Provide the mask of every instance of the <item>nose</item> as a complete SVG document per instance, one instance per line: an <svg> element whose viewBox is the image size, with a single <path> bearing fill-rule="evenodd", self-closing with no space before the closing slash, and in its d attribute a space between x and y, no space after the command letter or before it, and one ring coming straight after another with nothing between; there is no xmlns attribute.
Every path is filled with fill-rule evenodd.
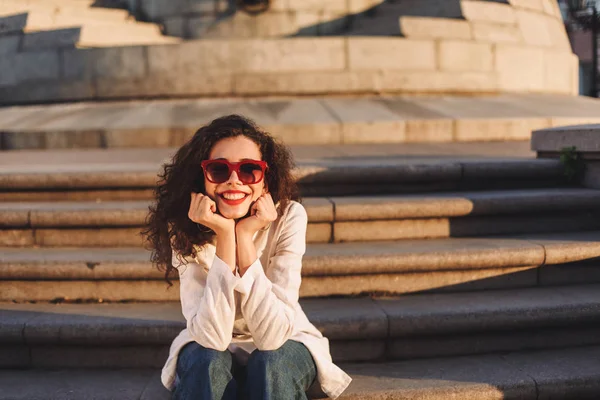
<svg viewBox="0 0 600 400"><path fill-rule="evenodd" d="M241 184L241 181L240 181L236 171L232 171L227 181L225 182L228 184L234 185L235 184Z"/></svg>

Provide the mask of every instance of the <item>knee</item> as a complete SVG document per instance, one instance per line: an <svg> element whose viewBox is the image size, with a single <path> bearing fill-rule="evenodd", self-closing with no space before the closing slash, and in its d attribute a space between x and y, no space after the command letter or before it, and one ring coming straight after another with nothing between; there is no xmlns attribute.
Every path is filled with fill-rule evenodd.
<svg viewBox="0 0 600 400"><path fill-rule="evenodd" d="M281 349L264 351L257 350L253 351L250 356L248 362L248 371L263 371L266 373L280 371L280 368L284 367L283 364L284 359L283 354L283 350Z"/></svg>
<svg viewBox="0 0 600 400"><path fill-rule="evenodd" d="M195 372L195 374L208 375L213 375L228 372L231 370L231 360L228 356L227 351L223 352L207 348L195 343L189 351L182 355L184 358L182 362L184 370L190 370Z"/></svg>

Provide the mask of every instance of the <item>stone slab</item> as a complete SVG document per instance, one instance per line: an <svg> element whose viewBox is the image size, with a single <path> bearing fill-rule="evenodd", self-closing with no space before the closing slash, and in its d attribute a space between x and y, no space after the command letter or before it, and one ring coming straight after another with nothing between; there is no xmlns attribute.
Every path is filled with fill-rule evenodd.
<svg viewBox="0 0 600 400"><path fill-rule="evenodd" d="M137 146L174 146L175 137L171 132L193 132L200 126L221 115L234 113L246 115L289 144L332 144L365 142L365 133L372 136L371 141L388 143L463 140L529 139L530 130L550 126L551 118L591 118L598 114L598 101L560 96L501 95L478 98L449 96L443 97L394 97L363 99L330 99L224 100L199 100L111 102L92 104L72 104L28 107L8 107L0 110L0 127L5 134L43 133L44 138L50 133L73 134L80 132L100 134L104 140L118 147L119 141L111 139L120 135L138 137L142 131L154 131L153 135L162 135L168 138L159 143L143 136L145 143L139 142ZM64 65L73 67L63 72L86 79L91 76L90 66L81 65L75 60ZM416 124L419 129L427 122L436 123L432 132L411 130L411 124ZM131 85L143 84L139 80L129 79ZM31 148L31 144L24 143L16 148ZM379 134L377 124L386 129ZM406 134L402 133L402 124L406 125ZM135 145L135 141L127 140L129 146ZM52 147L42 142L38 147ZM110 62L117 65L114 55ZM344 128L349 132L344 138ZM89 143L88 147L101 145ZM106 78L123 80L129 78ZM455 129L453 123L460 125Z"/></svg>
<svg viewBox="0 0 600 400"><path fill-rule="evenodd" d="M498 291L494 297L485 292L473 293L433 294L408 296L396 299L381 299L377 301L390 319L390 333L393 337L426 335L440 332L449 333L472 333L484 331L506 331L566 325L576 322L582 324L594 322L594 316L600 309L600 297L592 291L597 285L589 285L589 289L585 290L585 286L581 287L539 288L515 289L508 291Z"/></svg>
<svg viewBox="0 0 600 400"><path fill-rule="evenodd" d="M301 297L311 297L371 295L403 295L422 292L455 292L489 290L510 289L535 286L537 282L537 272L535 267L511 267L511 268L443 271L394 273L359 275L304 276L300 291Z"/></svg>
<svg viewBox="0 0 600 400"><path fill-rule="evenodd" d="M28 13L25 13L18 14L5 16L0 17L0 35L5 35L5 34L22 32L27 24Z"/></svg>
<svg viewBox="0 0 600 400"><path fill-rule="evenodd" d="M47 31L29 32L23 35L21 45L21 51L34 51L44 49L67 48L74 48L78 42L81 34L81 30L80 26L75 28L69 28Z"/></svg>
<svg viewBox="0 0 600 400"><path fill-rule="evenodd" d="M342 368L355 379L341 399L345 400L424 399L439 400L453 398L480 400L493 400L527 398L536 398L535 381L507 363L497 354L472 357L443 358L424 360L414 360L390 363L340 364Z"/></svg>
<svg viewBox="0 0 600 400"><path fill-rule="evenodd" d="M485 354L503 352L528 351L543 349L565 348L592 345L598 345L598 336L600 329L596 326L587 327L578 325L577 327L560 328L554 327L506 332L502 331L474 334L466 333L424 337L405 337L392 340L390 346L390 353L394 359L410 359L418 357L439 357L462 356L472 354Z"/></svg>
<svg viewBox="0 0 600 400"><path fill-rule="evenodd" d="M597 367L600 363L600 352L598 347L582 347L569 349L551 350L539 353L525 354L514 353L503 356L504 360L512 366L522 371L535 380L539 399L546 399L566 397L594 399L600 390L600 378Z"/></svg>
<svg viewBox="0 0 600 400"><path fill-rule="evenodd" d="M600 143L597 139L598 132L600 132L600 124L585 124L583 125L566 126L537 130L532 133L531 146L532 150L540 152L550 152L559 153L563 148L570 147L575 147L579 152L588 153L594 153L600 151Z"/></svg>
<svg viewBox="0 0 600 400"><path fill-rule="evenodd" d="M103 370L87 371L79 370L58 370L54 371L34 370L11 370L0 372L0 386L4 388L2 396L6 399L41 399L56 400L68 397L75 397L83 399L95 398L99 400L105 400L117 398L125 400L138 400L155 370ZM165 400L169 397L165 396Z"/></svg>
<svg viewBox="0 0 600 400"><path fill-rule="evenodd" d="M387 363L341 363L341 367L353 377L353 383L340 398L344 400L403 399L425 398L435 400L441 400L453 397L479 400L529 398L536 398L536 384L543 398L576 394L578 398L593 398L597 392L596 361L597 346L577 349L539 351L521 354L470 356L451 358L438 358ZM103 370L76 370L63 369L54 371L18 370L3 372L0 376L1 382L8 382L2 387L13 388L2 399L25 399L40 398L59 399L65 393L92 393L96 399L105 400L117 397L125 399L166 400L171 394L160 385L158 369ZM70 383L75 376L79 385L75 389ZM57 397L47 397L48 393L58 393ZM157 388L152 394L150 388Z"/></svg>
<svg viewBox="0 0 600 400"><path fill-rule="evenodd" d="M467 40L472 38L471 28L469 22L462 20L443 18L429 18L406 16L399 17L400 31L405 37L415 38L436 39L463 39Z"/></svg>

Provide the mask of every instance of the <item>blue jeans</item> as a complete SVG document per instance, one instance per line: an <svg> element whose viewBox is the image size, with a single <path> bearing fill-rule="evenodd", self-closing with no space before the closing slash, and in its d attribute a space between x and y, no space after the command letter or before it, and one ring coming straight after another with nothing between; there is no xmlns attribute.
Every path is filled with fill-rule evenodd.
<svg viewBox="0 0 600 400"><path fill-rule="evenodd" d="M281 347L272 351L262 351L256 350L250 354L247 366L241 366L227 349L223 352L203 347L196 342L187 343L180 351L177 363L177 371L179 381L172 396L172 400L233 400L237 399L252 400L307 400L305 393L316 378L316 366L308 349L301 343L289 340Z"/></svg>

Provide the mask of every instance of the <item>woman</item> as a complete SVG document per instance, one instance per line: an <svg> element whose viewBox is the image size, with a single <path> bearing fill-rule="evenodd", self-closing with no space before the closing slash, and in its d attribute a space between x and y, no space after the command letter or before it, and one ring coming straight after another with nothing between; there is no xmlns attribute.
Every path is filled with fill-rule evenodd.
<svg viewBox="0 0 600 400"><path fill-rule="evenodd" d="M176 269L179 273L182 310L188 325L172 342L170 353L162 372L162 383L173 392L173 399L233 399L238 398L286 400L307 398L306 390L320 389L331 398L337 398L349 384L351 378L332 363L327 339L309 322L298 302L301 279L301 260L306 248L307 213L298 202L298 191L291 174L292 162L290 151L244 117L232 115L217 119L198 130L191 140L178 150L170 164L165 165L156 193L157 202L150 210L147 228L144 232L153 251L152 260L163 270L170 285L169 273Z"/></svg>

